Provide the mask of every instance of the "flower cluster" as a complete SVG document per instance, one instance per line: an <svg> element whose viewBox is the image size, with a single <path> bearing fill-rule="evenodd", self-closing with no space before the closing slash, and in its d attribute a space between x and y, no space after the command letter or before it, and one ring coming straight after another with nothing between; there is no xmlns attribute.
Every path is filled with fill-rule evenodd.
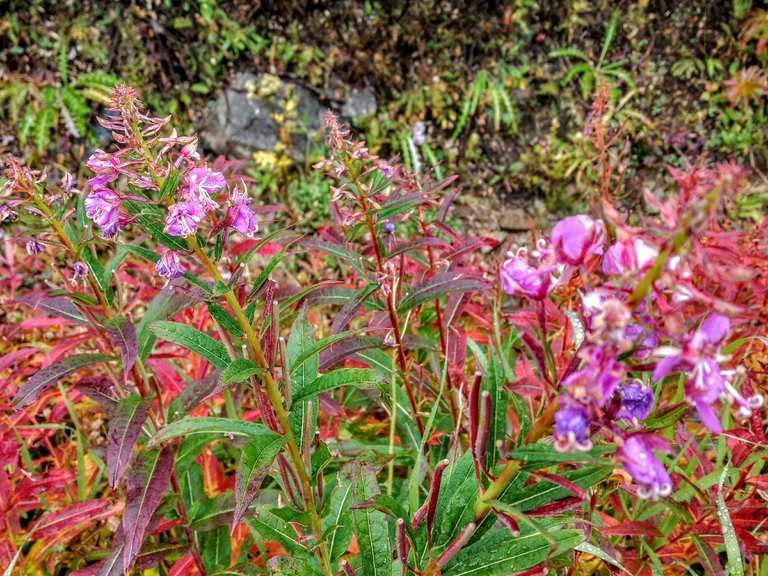
<svg viewBox="0 0 768 576"><path fill-rule="evenodd" d="M685 400L695 409L703 426L715 434L722 431L719 402L736 407L736 416L744 420L763 404L762 396L738 391L744 371L730 366L730 358L723 351L732 334L732 321L722 313L706 311L711 306L733 310L726 302L695 283L691 270L696 264L696 254L678 250L686 240L699 245L697 234L705 232L727 191L738 182L741 173L727 166L701 174L673 173L682 187L679 197L662 202L651 195L648 201L662 216L641 229L628 226L608 204L606 222L583 215L572 216L556 222L549 237L538 240L535 251L521 248L502 264L499 272L502 289L508 294L530 300L544 313L544 299L563 297L564 306L576 305L569 316L583 334L580 342L571 341L565 366L551 377L559 386L558 409L554 416L553 437L558 450L591 450L596 436L617 444L617 456L638 486L638 496L656 498L670 494L673 481L656 454L671 450L664 440L642 429L642 422L652 414L656 398L666 397L665 388L684 381ZM608 225L615 231L615 241L608 246Z"/></svg>
<svg viewBox="0 0 768 576"><path fill-rule="evenodd" d="M125 225L132 221L132 217L123 208L127 200L155 205L164 209L169 199L161 186L169 180L180 183L171 193L176 201L168 205L164 221L164 232L169 235L184 238L195 235L207 217L211 214L212 230L217 233L222 228L250 237L258 230L257 219L243 180L230 191L229 202L222 226L214 215L219 206L219 195L228 188L227 178L222 172L213 170L202 163L196 149L198 140L193 136L179 137L174 130L168 137L161 134L169 119L149 116L141 112L141 104L132 90L119 86L114 93L107 117L99 119L100 123L111 131L118 148L112 152L97 150L90 155L85 165L95 175L87 181L89 191L84 201L86 215L99 230L104 239L114 239ZM183 268L178 252L166 251L157 261L156 270L159 275L169 280L181 276Z"/></svg>

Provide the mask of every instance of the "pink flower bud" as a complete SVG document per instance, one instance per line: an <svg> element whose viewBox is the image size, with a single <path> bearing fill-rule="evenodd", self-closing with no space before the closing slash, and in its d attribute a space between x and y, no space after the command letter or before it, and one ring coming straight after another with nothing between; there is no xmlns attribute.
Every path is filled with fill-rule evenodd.
<svg viewBox="0 0 768 576"><path fill-rule="evenodd" d="M588 257L594 254L602 254L605 235L604 224L600 221L596 221L586 215L577 215L562 219L552 228L551 243L558 261L575 266L581 266Z"/></svg>

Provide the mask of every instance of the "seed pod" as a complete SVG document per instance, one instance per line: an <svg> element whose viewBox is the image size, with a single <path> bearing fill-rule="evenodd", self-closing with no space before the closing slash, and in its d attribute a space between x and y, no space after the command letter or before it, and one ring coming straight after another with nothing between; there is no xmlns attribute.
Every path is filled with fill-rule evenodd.
<svg viewBox="0 0 768 576"><path fill-rule="evenodd" d="M482 463L486 453L487 448L487 444L490 428L491 399L489 391L483 391L480 400L479 423L477 434L474 445L473 444L475 458Z"/></svg>
<svg viewBox="0 0 768 576"><path fill-rule="evenodd" d="M346 576L356 576L356 574L349 563L345 560L344 560L342 564L342 568Z"/></svg>
<svg viewBox="0 0 768 576"><path fill-rule="evenodd" d="M286 410L290 410L292 402L290 384L289 372L287 360L287 347L285 339L282 335L279 339L279 349L282 368L283 384L283 392L286 408Z"/></svg>
<svg viewBox="0 0 768 576"><path fill-rule="evenodd" d="M518 536L520 532L519 527L516 520L511 516L503 512L496 510L496 514L498 519L509 529L513 536Z"/></svg>
<svg viewBox="0 0 768 576"><path fill-rule="evenodd" d="M427 530L429 534L431 534L434 517L443 475L445 468L449 465L449 461L446 458L437 464L433 476L427 502Z"/></svg>
<svg viewBox="0 0 768 576"><path fill-rule="evenodd" d="M442 568L452 559L465 544L469 541L475 530L476 525L473 521L467 525L465 527L457 537L453 540L439 557L437 561L437 566Z"/></svg>
<svg viewBox="0 0 768 576"><path fill-rule="evenodd" d="M407 562L410 545L407 538L405 524L405 520L399 517L396 523L396 540L397 552L402 564L402 572L403 576L407 573Z"/></svg>
<svg viewBox="0 0 768 576"><path fill-rule="evenodd" d="M476 371L469 395L469 423L470 445L474 446L477 434L479 419L479 402L482 374Z"/></svg>

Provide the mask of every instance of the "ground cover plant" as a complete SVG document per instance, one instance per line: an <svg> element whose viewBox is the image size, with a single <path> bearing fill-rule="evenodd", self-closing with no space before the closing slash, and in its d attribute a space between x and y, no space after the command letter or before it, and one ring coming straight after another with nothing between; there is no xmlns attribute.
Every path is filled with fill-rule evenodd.
<svg viewBox="0 0 768 576"><path fill-rule="evenodd" d="M330 219L311 234L298 233L280 205L254 206L240 162L206 161L194 135L179 136L170 117L155 117L130 86L117 85L100 122L113 141L86 159L87 180L53 179L9 156L4 179L3 220L14 233L3 238L4 312L2 370L2 557L6 573L199 573L484 575L519 573L740 574L765 572L765 325L768 266L764 221L740 217L738 207L750 193L748 169L732 162L671 169L675 190L646 190L643 210L631 215L619 209L611 193L616 180L609 154L621 137L608 116L609 86L603 83L584 131L602 160L593 167L600 176L589 213L566 216L517 247L461 233L449 224L458 181L418 176L396 161L377 157L330 111L324 118L328 155L313 168L329 182Z"/></svg>

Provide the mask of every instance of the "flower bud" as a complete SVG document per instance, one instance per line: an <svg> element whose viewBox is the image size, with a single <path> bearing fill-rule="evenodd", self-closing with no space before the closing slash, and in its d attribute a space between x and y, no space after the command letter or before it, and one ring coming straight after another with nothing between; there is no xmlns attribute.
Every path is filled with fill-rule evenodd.
<svg viewBox="0 0 768 576"><path fill-rule="evenodd" d="M586 215L577 215L562 219L552 228L551 241L555 255L559 262L576 266L582 265L588 257L594 254L603 254L603 244L605 236L604 226L601 221L596 221Z"/></svg>

